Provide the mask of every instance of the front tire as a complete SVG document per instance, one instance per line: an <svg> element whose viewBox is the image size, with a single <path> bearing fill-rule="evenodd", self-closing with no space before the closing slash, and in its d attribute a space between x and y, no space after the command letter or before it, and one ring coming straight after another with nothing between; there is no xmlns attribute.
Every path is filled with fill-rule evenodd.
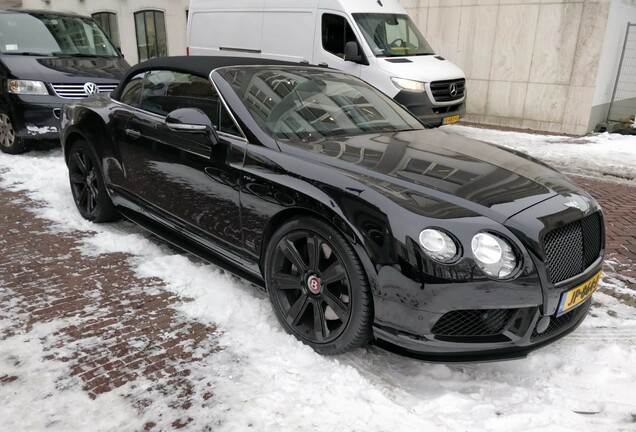
<svg viewBox="0 0 636 432"><path fill-rule="evenodd" d="M372 297L364 270L355 252L347 240L332 227L314 218L302 217L286 223L273 235L267 247L264 265L266 285L276 316L285 330L321 354L340 354L366 344L371 337L373 316Z"/></svg>
<svg viewBox="0 0 636 432"><path fill-rule="evenodd" d="M23 138L17 136L10 117L5 111L0 111L0 150L5 153L14 155L23 153L28 150L26 142Z"/></svg>
<svg viewBox="0 0 636 432"><path fill-rule="evenodd" d="M82 217L87 220L100 223L113 221L119 219L119 215L106 190L104 183L102 174L99 168L98 159L86 141L80 139L72 145L67 161L71 191L77 208Z"/></svg>

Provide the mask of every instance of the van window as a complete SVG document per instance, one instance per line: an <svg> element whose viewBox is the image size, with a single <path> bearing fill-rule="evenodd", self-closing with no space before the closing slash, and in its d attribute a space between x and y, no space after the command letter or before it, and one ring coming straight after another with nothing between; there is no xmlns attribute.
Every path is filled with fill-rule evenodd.
<svg viewBox="0 0 636 432"><path fill-rule="evenodd" d="M119 55L108 39L95 21L82 17L51 13L32 13L0 13L0 53L11 55L36 55L53 56L58 55L84 57L88 56L109 57L118 57Z"/></svg>
<svg viewBox="0 0 636 432"><path fill-rule="evenodd" d="M385 14L355 13L353 16L369 46L376 57L389 57L423 55L433 55L434 51L424 38L408 15Z"/></svg>
<svg viewBox="0 0 636 432"><path fill-rule="evenodd" d="M322 35L322 47L328 52L344 59L345 46L347 42L353 41L357 43L356 37L346 18L338 15L324 13L322 16L322 23L321 27Z"/></svg>

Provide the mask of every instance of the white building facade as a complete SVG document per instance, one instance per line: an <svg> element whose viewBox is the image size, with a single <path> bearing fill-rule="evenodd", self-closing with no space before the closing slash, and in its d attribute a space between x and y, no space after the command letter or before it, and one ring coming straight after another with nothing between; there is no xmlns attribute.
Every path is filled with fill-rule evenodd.
<svg viewBox="0 0 636 432"><path fill-rule="evenodd" d="M582 135L606 120L614 89L628 22L636 23L636 0L400 0L436 52L461 67L466 74L468 95L466 120L477 123L559 133ZM0 0L0 7L69 11L94 17L117 44L130 64L158 55L185 55L188 0ZM633 92L636 107L636 81Z"/></svg>

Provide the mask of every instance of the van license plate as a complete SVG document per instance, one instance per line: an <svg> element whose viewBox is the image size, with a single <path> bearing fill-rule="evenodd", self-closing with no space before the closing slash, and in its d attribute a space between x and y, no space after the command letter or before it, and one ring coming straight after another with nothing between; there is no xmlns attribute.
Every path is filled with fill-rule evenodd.
<svg viewBox="0 0 636 432"><path fill-rule="evenodd" d="M445 117L443 120L443 124L446 125L455 123L459 121L460 120L460 116L459 115L455 115L453 116Z"/></svg>
<svg viewBox="0 0 636 432"><path fill-rule="evenodd" d="M600 270L597 274L587 281L580 285L562 294L561 300L556 315L558 316L577 307L590 297L597 288L601 275Z"/></svg>

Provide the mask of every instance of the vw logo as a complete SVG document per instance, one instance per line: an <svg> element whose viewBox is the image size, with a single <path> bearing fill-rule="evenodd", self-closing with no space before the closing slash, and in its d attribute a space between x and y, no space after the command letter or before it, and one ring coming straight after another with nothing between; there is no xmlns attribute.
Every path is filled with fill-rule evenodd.
<svg viewBox="0 0 636 432"><path fill-rule="evenodd" d="M451 85L450 83L449 89L450 95L454 97L455 96L457 96L458 92L458 88L456 83L452 83Z"/></svg>
<svg viewBox="0 0 636 432"><path fill-rule="evenodd" d="M93 95L98 93L99 91L98 87L95 83L89 82L88 82L84 84L83 88L86 94L89 95Z"/></svg>

